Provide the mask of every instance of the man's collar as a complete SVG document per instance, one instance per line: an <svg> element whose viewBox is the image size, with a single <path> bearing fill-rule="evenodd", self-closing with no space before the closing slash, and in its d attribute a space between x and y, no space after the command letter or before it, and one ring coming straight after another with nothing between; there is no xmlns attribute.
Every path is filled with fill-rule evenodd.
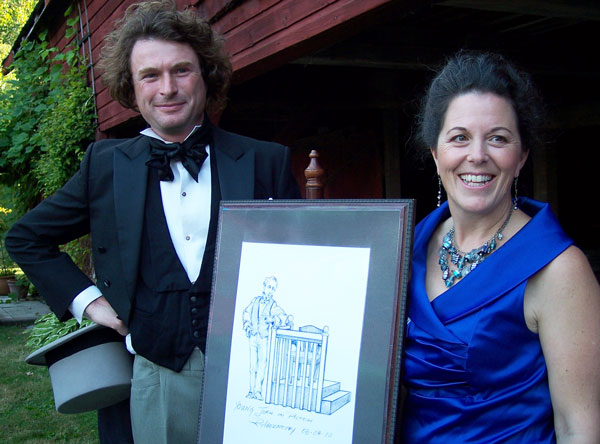
<svg viewBox="0 0 600 444"><path fill-rule="evenodd" d="M162 141L166 143L175 143L166 140L161 137L150 127L149 127L139 132L141 133L140 134L150 137L152 137ZM184 140L187 140L196 130L202 126L201 123L200 125L196 125L187 136Z"/></svg>

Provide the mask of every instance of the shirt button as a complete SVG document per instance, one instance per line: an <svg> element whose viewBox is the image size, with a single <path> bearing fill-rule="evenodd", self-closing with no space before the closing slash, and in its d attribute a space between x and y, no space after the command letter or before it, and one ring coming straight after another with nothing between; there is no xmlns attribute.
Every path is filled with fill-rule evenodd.
<svg viewBox="0 0 600 444"><path fill-rule="evenodd" d="M190 236L186 236L185 238L188 242L191 238Z"/></svg>
<svg viewBox="0 0 600 444"><path fill-rule="evenodd" d="M187 194L185 191L181 193L181 194L184 198Z"/></svg>

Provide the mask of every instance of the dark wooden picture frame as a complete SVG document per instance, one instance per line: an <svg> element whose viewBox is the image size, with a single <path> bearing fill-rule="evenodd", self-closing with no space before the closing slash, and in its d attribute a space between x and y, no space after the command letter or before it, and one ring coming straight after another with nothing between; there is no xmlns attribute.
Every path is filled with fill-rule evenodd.
<svg viewBox="0 0 600 444"><path fill-rule="evenodd" d="M223 444L226 424L226 410L230 372L240 372L240 359L248 360L247 356L232 355L232 345L241 334L241 309L248 304L248 299L237 301L241 274L243 246L251 245L266 253L272 248L287 250L290 262L280 261L290 274L294 274L298 263L293 249L306 247L317 252L340 248L342 252L367 251L363 294L364 310L360 307L359 321L355 320L359 345L344 355L357 361L355 385L348 396L352 396L351 425L352 431L339 438L325 427L316 428L295 423L300 420L311 424L321 405L320 391L315 412L314 394L299 394L301 389L296 386L291 395L278 387L293 376L278 376L269 383L264 383L271 401L252 399L237 403L237 409L243 409L251 427L261 429L256 439L245 436L244 443L275 442L291 435L285 442L378 443L393 443L399 404L402 342L406 320L406 291L409 274L414 222L414 202L409 200L298 200L294 201L233 201L221 203L206 354L202 407L199 419L198 444ZM278 366L293 369L295 379L300 380L303 346L297 335L314 338L313 326L285 331L283 327L271 330L274 338L276 330L282 337L292 335L289 346L278 346L287 353ZM304 354L307 368L310 360L311 370L302 370L308 375L321 369L321 381L325 365L325 355L320 365L317 354L326 351L320 344ZM350 267L346 270L338 266L335 272L326 270L333 286L345 279L354 279L354 269ZM229 418L228 429L245 426ZM340 313L353 308L339 301ZM269 338L270 355L275 348L276 340ZM272 415L268 418L255 419L261 415Z"/></svg>

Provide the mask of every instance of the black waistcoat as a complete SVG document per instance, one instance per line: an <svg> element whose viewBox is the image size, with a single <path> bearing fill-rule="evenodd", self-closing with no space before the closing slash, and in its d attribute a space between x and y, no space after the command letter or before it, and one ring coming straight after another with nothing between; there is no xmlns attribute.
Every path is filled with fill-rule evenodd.
<svg viewBox="0 0 600 444"><path fill-rule="evenodd" d="M207 242L199 277L192 286L172 244L163 208L158 177L155 169L149 169L142 243L140 255L140 266L129 326L132 338L132 344L136 352L157 364L179 372L196 345L204 352L205 348L215 247L216 231L220 195L215 156L211 149L211 214Z"/></svg>

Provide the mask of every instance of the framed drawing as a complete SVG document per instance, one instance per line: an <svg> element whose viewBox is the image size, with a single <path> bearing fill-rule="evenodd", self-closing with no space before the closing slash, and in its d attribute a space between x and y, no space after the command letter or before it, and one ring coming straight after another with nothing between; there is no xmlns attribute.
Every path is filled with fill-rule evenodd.
<svg viewBox="0 0 600 444"><path fill-rule="evenodd" d="M263 443L268 442L349 444L358 443L393 443L398 412L402 343L406 319L405 301L414 223L413 201L407 200L299 200L225 202L221 204L207 344L203 402L199 420L198 443L207 444Z"/></svg>

